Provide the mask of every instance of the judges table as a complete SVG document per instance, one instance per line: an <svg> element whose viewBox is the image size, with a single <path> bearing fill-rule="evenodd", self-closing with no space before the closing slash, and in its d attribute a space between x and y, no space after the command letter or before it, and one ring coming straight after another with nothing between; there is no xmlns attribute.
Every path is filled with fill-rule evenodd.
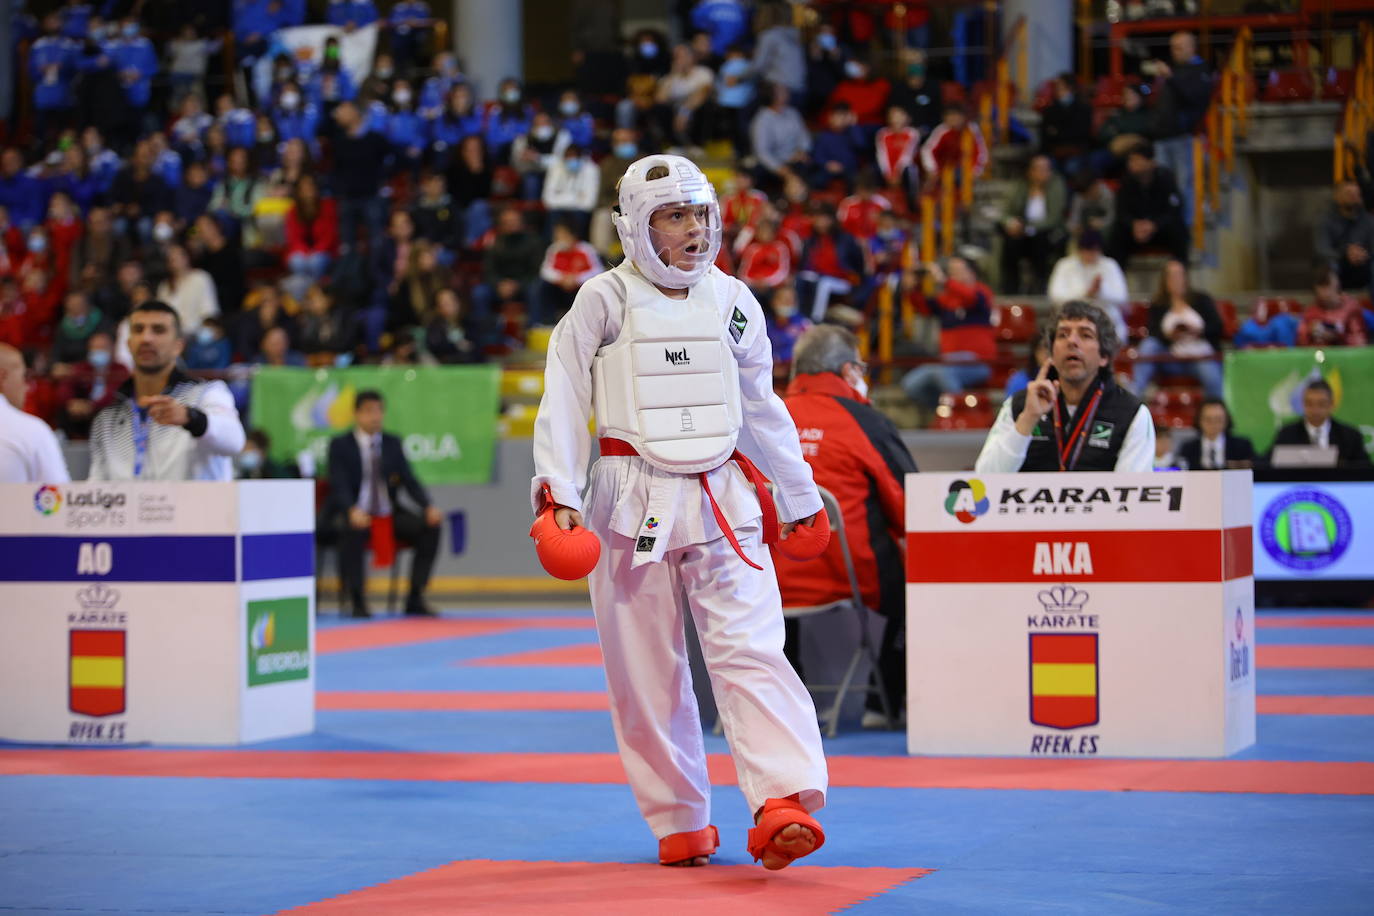
<svg viewBox="0 0 1374 916"><path fill-rule="evenodd" d="M311 481L277 480L228 483L75 483L55 485L0 485L0 693L0 741L112 745L129 743L232 744L310 733L314 726L314 495Z"/></svg>
<svg viewBox="0 0 1374 916"><path fill-rule="evenodd" d="M908 751L913 754L1036 756L1220 757L1245 749L1255 741L1254 593L1252 569L1252 484L1249 470L1199 473L913 474L906 479L908 711Z"/></svg>

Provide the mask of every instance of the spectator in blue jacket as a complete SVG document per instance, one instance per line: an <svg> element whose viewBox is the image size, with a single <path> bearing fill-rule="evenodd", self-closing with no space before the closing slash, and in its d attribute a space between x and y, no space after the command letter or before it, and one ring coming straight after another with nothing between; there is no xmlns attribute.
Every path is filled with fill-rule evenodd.
<svg viewBox="0 0 1374 916"><path fill-rule="evenodd" d="M154 157L152 167L153 173L163 181L169 189L175 189L182 184L183 164L180 156L168 148L166 135L159 131L148 135L148 141Z"/></svg>
<svg viewBox="0 0 1374 916"><path fill-rule="evenodd" d="M23 156L18 148L8 147L0 155L0 205L6 208L11 223L26 232L31 227L41 222L44 216L44 202L41 183L25 170Z"/></svg>
<svg viewBox="0 0 1374 916"><path fill-rule="evenodd" d="M29 59L30 75L34 89L35 132L46 146L52 134L69 119L73 102L72 85L76 70L77 44L60 33L61 19L57 12L44 17L42 36L31 44Z"/></svg>
<svg viewBox="0 0 1374 916"><path fill-rule="evenodd" d="M103 137L98 127L88 125L82 130L81 145L84 149L91 174L96 178L100 193L108 192L113 183L115 177L123 164L118 154L105 146Z"/></svg>
<svg viewBox="0 0 1374 916"><path fill-rule="evenodd" d="M392 9L388 19L391 30L391 51L397 66L402 72L407 72L416 63L421 48L428 37L432 18L429 6L424 0L399 0Z"/></svg>
<svg viewBox="0 0 1374 916"><path fill-rule="evenodd" d="M454 87L467 81L459 69L456 58L452 52L444 51L435 56L433 64L434 75L428 77L423 83L417 108L423 117L430 120L440 117L443 112L445 103Z"/></svg>
<svg viewBox="0 0 1374 916"><path fill-rule="evenodd" d="M531 128L532 109L523 102L523 93L519 81L513 78L506 78L499 83L498 96L499 106L490 113L485 127L487 151L493 160L504 161L509 158L510 148L516 137L527 134Z"/></svg>
<svg viewBox="0 0 1374 916"><path fill-rule="evenodd" d="M113 46L112 54L121 83L124 87L126 100L138 127L146 116L151 94L151 82L159 67L157 53L151 41L142 34L138 20L132 16L124 20L121 26L120 38Z"/></svg>
<svg viewBox="0 0 1374 916"><path fill-rule="evenodd" d="M319 112L316 106L306 100L298 84L293 80L287 80L277 97L277 103L270 113L276 132L277 143L283 143L292 139L300 139L307 145L312 155L319 156L319 150L316 138L319 122Z"/></svg>
<svg viewBox="0 0 1374 916"><path fill-rule="evenodd" d="M87 213L108 186L102 183L101 177L95 174L91 167L85 150L81 144L73 143L63 153L62 163L59 171L51 180L49 190L53 193L62 192L68 195L83 213Z"/></svg>
<svg viewBox="0 0 1374 916"><path fill-rule="evenodd" d="M375 4L370 0L330 0L326 15L326 22L349 31L369 25L377 21L379 17Z"/></svg>
<svg viewBox="0 0 1374 916"><path fill-rule="evenodd" d="M249 65L268 50L269 37L283 25L284 13L280 0L234 0L232 18L237 53L241 63Z"/></svg>
<svg viewBox="0 0 1374 916"><path fill-rule="evenodd" d="M255 116L252 110L236 105L234 99L228 92L220 96L216 103L216 118L224 133L226 142L229 147L251 148L255 141Z"/></svg>
<svg viewBox="0 0 1374 916"><path fill-rule="evenodd" d="M91 5L80 0L69 0L58 12L61 24L60 29L63 36L76 41L84 40L88 36L90 22L93 15L93 9Z"/></svg>
<svg viewBox="0 0 1374 916"><path fill-rule="evenodd" d="M560 95L555 123L560 130L566 131L570 142L588 150L592 149L594 137L594 124L592 116L584 111L580 97L575 90L567 89Z"/></svg>
<svg viewBox="0 0 1374 916"><path fill-rule="evenodd" d="M850 188L852 176L856 175L863 162L862 156L869 149L850 105L842 101L832 107L828 115L827 128L816 132L813 137L812 156L815 167L811 176L812 187L823 188L836 179L844 180L846 188Z"/></svg>
<svg viewBox="0 0 1374 916"><path fill-rule="evenodd" d="M398 171L402 168L409 169L413 177L417 176L427 144L427 122L416 112L414 95L409 79L395 79L391 95L392 107L386 123L385 136L394 149L395 167Z"/></svg>
<svg viewBox="0 0 1374 916"><path fill-rule="evenodd" d="M694 28L707 33L710 38L712 54L718 58L723 57L731 46L748 39L750 30L749 13L741 0L699 0L691 14L691 22Z"/></svg>
<svg viewBox="0 0 1374 916"><path fill-rule="evenodd" d="M208 208L214 189L210 181L207 166L202 162L191 162L186 168L182 184L174 190L173 201L173 212L176 217L178 226L184 229L192 225Z"/></svg>
<svg viewBox="0 0 1374 916"><path fill-rule="evenodd" d="M483 133L483 116L475 107L472 88L463 82L455 85L446 98L442 113L430 122L428 126L432 168L445 172L457 162L460 144L466 137L476 135L481 140Z"/></svg>

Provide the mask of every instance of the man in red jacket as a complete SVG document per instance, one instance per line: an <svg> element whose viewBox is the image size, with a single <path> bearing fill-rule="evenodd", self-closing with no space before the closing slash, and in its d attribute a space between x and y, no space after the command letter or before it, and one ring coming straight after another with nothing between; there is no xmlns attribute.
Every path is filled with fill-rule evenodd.
<svg viewBox="0 0 1374 916"><path fill-rule="evenodd" d="M816 484L829 490L838 502L865 605L887 618L878 661L892 714L899 715L905 700L904 499L903 476L918 470L893 422L868 403L865 370L853 333L834 325L819 325L807 331L796 344L793 377L783 400L798 428L804 458L810 464ZM802 564L773 552L784 607L816 605L849 598L851 590L838 541L833 541L824 556ZM786 649L790 661L799 668L798 621L788 620ZM885 725L878 696L870 695L864 719L865 728Z"/></svg>
<svg viewBox="0 0 1374 916"><path fill-rule="evenodd" d="M978 278L972 265L963 258L953 257L947 260L947 271L935 263L926 265L941 292L927 303L940 322L940 362L922 364L908 372L900 382L902 389L915 402L931 409L936 408L943 393L958 393L986 382L991 374L990 364L997 356L995 331L992 325L993 292Z"/></svg>

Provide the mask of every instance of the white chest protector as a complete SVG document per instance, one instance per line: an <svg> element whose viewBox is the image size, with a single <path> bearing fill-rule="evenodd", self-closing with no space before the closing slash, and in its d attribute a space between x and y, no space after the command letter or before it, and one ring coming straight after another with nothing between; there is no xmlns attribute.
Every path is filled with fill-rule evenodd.
<svg viewBox="0 0 1374 916"><path fill-rule="evenodd" d="M599 350L591 365L598 436L623 439L653 466L675 473L696 473L720 467L735 450L741 419L738 367L728 341L728 317L717 289L718 276L711 272L690 288L686 300L669 299L631 267L623 265L614 270L626 290L626 308L619 338Z"/></svg>

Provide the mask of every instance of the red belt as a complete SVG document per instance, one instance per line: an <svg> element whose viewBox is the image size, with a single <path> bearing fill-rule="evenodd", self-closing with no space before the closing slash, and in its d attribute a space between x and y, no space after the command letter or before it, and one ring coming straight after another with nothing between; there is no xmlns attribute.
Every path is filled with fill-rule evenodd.
<svg viewBox="0 0 1374 916"><path fill-rule="evenodd" d="M780 533L778 517L766 476L743 454L736 450L725 461L735 461L756 490L762 512L763 540L766 545L778 543ZM763 568L749 559L745 554L716 501L708 482L709 471L696 474L710 502L716 522L737 554L747 565L759 570ZM600 454L606 457L622 457L639 456L639 452L631 443L615 438L599 438Z"/></svg>

